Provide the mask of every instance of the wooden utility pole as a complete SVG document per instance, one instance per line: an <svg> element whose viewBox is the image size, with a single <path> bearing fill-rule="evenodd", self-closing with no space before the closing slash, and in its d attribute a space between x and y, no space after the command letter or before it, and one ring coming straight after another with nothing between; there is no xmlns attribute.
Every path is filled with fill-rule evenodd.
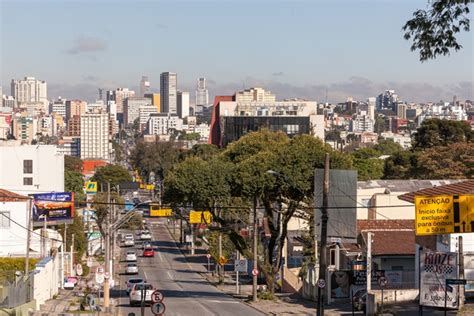
<svg viewBox="0 0 474 316"><path fill-rule="evenodd" d="M109 285L110 273L109 269L110 265L110 254L109 250L110 246L110 233L109 229L110 221L110 201L111 203L110 194L110 182L109 180L107 190L107 211L105 219L105 257L105 269L104 291L104 307L107 313L109 309L110 289Z"/></svg>
<svg viewBox="0 0 474 316"><path fill-rule="evenodd" d="M459 235L458 240L458 248L459 268L459 279L464 279L464 266L463 245L463 237ZM461 311L464 305L465 295L465 286L463 285L459 285L459 302L458 307Z"/></svg>
<svg viewBox="0 0 474 316"><path fill-rule="evenodd" d="M253 269L252 273L256 275L253 275L253 280L252 299L255 303L257 300L257 281L258 273L256 274L253 272L258 271L258 230L257 215L258 199L257 194L256 192L254 197L253 224Z"/></svg>
<svg viewBox="0 0 474 316"><path fill-rule="evenodd" d="M323 196L321 212L321 240L319 252L320 253L319 258L320 258L319 265L319 274L318 276L319 280L323 280L326 281L327 259L327 233L328 211L328 205L329 183L329 164L330 162L329 157L329 153L326 153L325 160L324 169L323 192ZM323 293L324 289L318 286L318 290L317 315L320 316L324 315L324 298ZM327 284L329 282L324 282Z"/></svg>
<svg viewBox="0 0 474 316"><path fill-rule="evenodd" d="M25 278L28 278L29 272L29 256L30 252L31 232L31 220L32 216L31 212L32 208L32 200L30 197L27 202L27 245L26 249L25 266Z"/></svg>

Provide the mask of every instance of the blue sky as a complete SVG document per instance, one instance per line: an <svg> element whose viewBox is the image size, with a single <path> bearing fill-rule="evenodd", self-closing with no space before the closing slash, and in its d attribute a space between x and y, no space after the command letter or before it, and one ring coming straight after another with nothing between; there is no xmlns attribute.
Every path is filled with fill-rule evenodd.
<svg viewBox="0 0 474 316"><path fill-rule="evenodd" d="M425 8L427 0L408 0L286 1L270 0L160 1L90 0L22 1L0 0L0 83L8 93L10 80L28 75L47 81L49 86L49 96L77 97L91 100L95 98L97 88L137 87L142 75L148 75L153 89L158 90L160 73L164 71L178 72L178 84L181 89L193 93L196 77L208 77L210 94L230 94L243 87L259 85L274 91L278 98L302 97L324 101L327 93L329 101L343 101L350 96L361 100L390 88L396 89L401 98L408 101L432 101L451 99L454 93L461 99L473 99L473 33L461 34L460 40L465 49L451 55L423 63L419 62L417 54L409 51L410 43L403 39L402 27L416 8Z"/></svg>

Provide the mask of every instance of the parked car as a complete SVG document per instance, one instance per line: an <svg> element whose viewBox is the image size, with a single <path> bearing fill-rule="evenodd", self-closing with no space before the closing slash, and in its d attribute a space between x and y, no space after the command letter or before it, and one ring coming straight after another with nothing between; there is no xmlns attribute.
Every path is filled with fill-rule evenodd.
<svg viewBox="0 0 474 316"><path fill-rule="evenodd" d="M130 306L133 306L137 304L140 305L142 300L142 296L144 293L144 302L147 303L151 303L151 298L152 294L155 290L155 289L151 284L145 283L138 283L133 286L131 291L130 292L129 296L130 300Z"/></svg>
<svg viewBox="0 0 474 316"><path fill-rule="evenodd" d="M154 257L154 249L152 248L145 248L143 252L143 257Z"/></svg>
<svg viewBox="0 0 474 316"><path fill-rule="evenodd" d="M136 263L130 263L128 264L127 265L126 270L126 274L138 274L138 267Z"/></svg>
<svg viewBox="0 0 474 316"><path fill-rule="evenodd" d="M137 261L137 257L135 252L131 251L128 251L126 254L126 258L125 260L129 262L135 262Z"/></svg>
<svg viewBox="0 0 474 316"><path fill-rule="evenodd" d="M367 292L365 289L361 289L354 293L353 297L352 298L352 302L354 309L360 311L364 311L365 313L366 307Z"/></svg>
<svg viewBox="0 0 474 316"><path fill-rule="evenodd" d="M143 240L151 240L152 238L151 233L148 231L142 231L141 236L140 234L140 239Z"/></svg>
<svg viewBox="0 0 474 316"><path fill-rule="evenodd" d="M129 278L126 282L126 292L128 296L130 292L134 285L139 283L143 283L145 281L141 278Z"/></svg>

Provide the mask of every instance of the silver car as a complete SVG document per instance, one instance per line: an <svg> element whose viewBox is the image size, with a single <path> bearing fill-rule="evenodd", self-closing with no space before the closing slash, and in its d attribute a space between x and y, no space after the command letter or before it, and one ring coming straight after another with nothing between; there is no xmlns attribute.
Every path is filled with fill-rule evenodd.
<svg viewBox="0 0 474 316"><path fill-rule="evenodd" d="M138 274L138 267L136 263L130 263L128 264L127 265L126 270L126 274Z"/></svg>

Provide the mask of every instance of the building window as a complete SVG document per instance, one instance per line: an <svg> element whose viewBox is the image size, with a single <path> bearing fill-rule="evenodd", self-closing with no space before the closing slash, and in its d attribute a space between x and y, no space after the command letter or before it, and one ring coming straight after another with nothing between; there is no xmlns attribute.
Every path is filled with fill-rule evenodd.
<svg viewBox="0 0 474 316"><path fill-rule="evenodd" d="M33 172L33 161L31 160L24 160L23 163L23 173L28 174L32 174Z"/></svg>
<svg viewBox="0 0 474 316"><path fill-rule="evenodd" d="M10 211L0 211L0 228L9 228L10 226Z"/></svg>
<svg viewBox="0 0 474 316"><path fill-rule="evenodd" d="M33 178L31 177L24 177L23 180L23 185L33 185Z"/></svg>

